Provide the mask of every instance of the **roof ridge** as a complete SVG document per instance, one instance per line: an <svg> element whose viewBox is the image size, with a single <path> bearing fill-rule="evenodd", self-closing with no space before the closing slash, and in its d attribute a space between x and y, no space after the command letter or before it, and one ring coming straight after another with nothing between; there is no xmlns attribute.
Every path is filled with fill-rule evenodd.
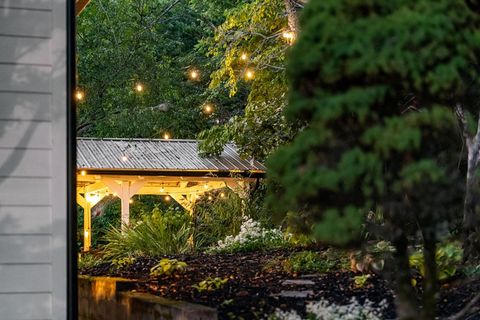
<svg viewBox="0 0 480 320"><path fill-rule="evenodd" d="M106 138L86 137L77 137L77 140L82 140L103 141L123 141L127 142L132 141L153 141L172 142L198 142L198 140L194 139L170 139L150 138Z"/></svg>

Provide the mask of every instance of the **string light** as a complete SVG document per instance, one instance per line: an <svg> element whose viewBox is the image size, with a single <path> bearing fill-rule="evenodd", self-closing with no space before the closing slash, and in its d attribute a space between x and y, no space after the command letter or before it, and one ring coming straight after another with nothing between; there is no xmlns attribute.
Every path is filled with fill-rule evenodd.
<svg viewBox="0 0 480 320"><path fill-rule="evenodd" d="M86 171L84 170L81 171L81 176L86 176Z"/></svg>
<svg viewBox="0 0 480 320"><path fill-rule="evenodd" d="M210 104L206 104L204 107L204 112L207 114L209 114L213 112L213 106Z"/></svg>
<svg viewBox="0 0 480 320"><path fill-rule="evenodd" d="M199 78L200 74L197 70L191 70L189 73L190 78L193 80L197 80Z"/></svg>
<svg viewBox="0 0 480 320"><path fill-rule="evenodd" d="M290 31L284 31L282 35L285 40L289 43L293 43L293 42L295 39L295 33Z"/></svg>
<svg viewBox="0 0 480 320"><path fill-rule="evenodd" d="M209 199L210 201L214 199L213 198L210 194L208 197L208 201Z"/></svg>
<svg viewBox="0 0 480 320"><path fill-rule="evenodd" d="M135 88L136 91L138 92L142 92L144 89L143 85L139 83L138 83Z"/></svg>
<svg viewBox="0 0 480 320"><path fill-rule="evenodd" d="M240 60L246 61L248 59L248 55L246 53L242 53L240 58L242 59Z"/></svg>
<svg viewBox="0 0 480 320"><path fill-rule="evenodd" d="M208 183L205 183L204 185L204 189L208 189Z"/></svg>
<svg viewBox="0 0 480 320"><path fill-rule="evenodd" d="M163 138L163 139L168 140L172 137L170 135L168 132L164 133Z"/></svg>
<svg viewBox="0 0 480 320"><path fill-rule="evenodd" d="M220 193L220 197L223 198L225 197L225 193L221 192L223 193Z"/></svg>
<svg viewBox="0 0 480 320"><path fill-rule="evenodd" d="M127 156L123 155L121 158L122 161L125 162L128 160Z"/></svg>
<svg viewBox="0 0 480 320"><path fill-rule="evenodd" d="M247 69L245 75L246 79L248 80L252 80L254 77L254 72L251 70Z"/></svg>
<svg viewBox="0 0 480 320"><path fill-rule="evenodd" d="M200 195L196 194L195 193L195 198L198 199L200 198Z"/></svg>
<svg viewBox="0 0 480 320"><path fill-rule="evenodd" d="M130 199L129 202L131 205L133 203L133 199Z"/></svg>
<svg viewBox="0 0 480 320"><path fill-rule="evenodd" d="M75 95L76 100L78 101L82 101L84 98L84 93L80 90L76 90Z"/></svg>
<svg viewBox="0 0 480 320"><path fill-rule="evenodd" d="M165 190L163 186L160 188L160 192L162 192L162 194Z"/></svg>
<svg viewBox="0 0 480 320"><path fill-rule="evenodd" d="M167 201L167 202L171 200L171 197L167 195L166 197L165 195L165 201Z"/></svg>

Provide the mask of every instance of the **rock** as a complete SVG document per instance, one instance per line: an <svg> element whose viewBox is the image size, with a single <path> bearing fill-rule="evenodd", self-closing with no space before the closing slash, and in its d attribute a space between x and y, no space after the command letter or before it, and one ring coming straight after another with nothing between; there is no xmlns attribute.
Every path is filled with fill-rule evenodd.
<svg viewBox="0 0 480 320"><path fill-rule="evenodd" d="M311 290L299 291L290 291L282 290L278 295L278 296L286 298L308 298L308 297L313 295L315 293Z"/></svg>
<svg viewBox="0 0 480 320"><path fill-rule="evenodd" d="M305 280L300 279L296 280L286 280L282 282L282 285L286 286L289 285L306 286L316 285L315 284L315 282L311 280Z"/></svg>

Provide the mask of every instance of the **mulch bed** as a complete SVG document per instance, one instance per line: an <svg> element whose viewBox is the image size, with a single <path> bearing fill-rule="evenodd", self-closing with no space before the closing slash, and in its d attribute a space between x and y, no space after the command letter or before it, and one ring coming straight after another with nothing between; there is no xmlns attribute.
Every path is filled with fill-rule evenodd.
<svg viewBox="0 0 480 320"><path fill-rule="evenodd" d="M140 258L130 265L117 269L108 264L102 264L90 269L80 270L80 274L95 276L114 276L140 280L137 290L172 299L192 302L217 308L220 319L264 319L278 308L285 310L297 310L300 314L305 315L305 304L310 301L317 301L322 298L338 304L347 304L353 296L360 302L368 299L376 304L386 298L389 306L384 315L384 319L395 319L392 291L387 287L387 283L378 276L372 276L363 288L357 288L354 283L354 273L346 271L321 274L291 274L284 271L280 263L271 263L289 257L297 249L282 249L265 252L257 252L237 254L197 255L178 255L169 257L188 263L187 271L183 273L155 278L150 277L150 269L158 263L159 259ZM480 289L480 280L465 282L458 280L443 289L438 312L444 317L459 311ZM192 287L208 277L230 278L220 290L200 292ZM480 319L480 315L473 315L469 320ZM284 280L297 280L290 284L284 284ZM308 280L309 284L300 284L298 280ZM295 297L303 293L309 293L308 297Z"/></svg>

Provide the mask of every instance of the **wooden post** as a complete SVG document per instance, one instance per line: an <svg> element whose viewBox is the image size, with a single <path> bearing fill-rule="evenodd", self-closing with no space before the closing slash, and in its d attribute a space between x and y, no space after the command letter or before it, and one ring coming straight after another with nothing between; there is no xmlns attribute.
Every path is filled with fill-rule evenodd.
<svg viewBox="0 0 480 320"><path fill-rule="evenodd" d="M120 195L121 203L121 227L123 232L129 224L129 211L130 199L132 195L130 193L130 183L128 182L123 182L121 186L121 191Z"/></svg>
<svg viewBox="0 0 480 320"><path fill-rule="evenodd" d="M77 194L77 203L83 208L84 212L84 219L83 217L84 222L83 231L84 229L83 240L83 248L84 252L88 252L90 250L92 241L91 242L92 237L91 228L91 204L83 197L79 194Z"/></svg>

